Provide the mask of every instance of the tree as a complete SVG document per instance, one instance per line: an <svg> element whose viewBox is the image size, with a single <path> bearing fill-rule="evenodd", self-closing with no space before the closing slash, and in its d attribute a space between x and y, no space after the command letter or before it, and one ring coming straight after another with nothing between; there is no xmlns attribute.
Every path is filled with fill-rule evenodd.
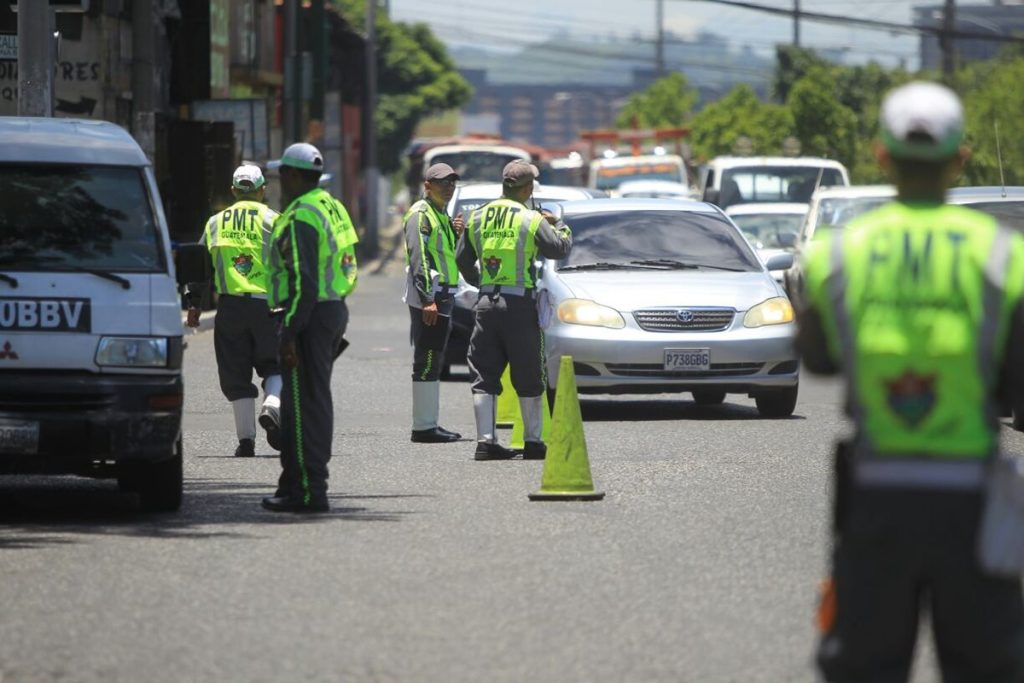
<svg viewBox="0 0 1024 683"><path fill-rule="evenodd" d="M840 102L836 93L835 82L827 69L815 66L804 76L795 82L790 90L787 104L793 118L795 134L801 143L803 153L814 156L823 156L837 159L849 168L854 162L858 139L858 118L851 109Z"/></svg>
<svg viewBox="0 0 1024 683"><path fill-rule="evenodd" d="M673 72L655 81L646 90L632 95L617 117L616 126L620 128L640 127L645 128L681 126L689 117L698 97L697 91L689 86L686 76L680 72Z"/></svg>
<svg viewBox="0 0 1024 683"><path fill-rule="evenodd" d="M776 49L776 65L772 85L772 93L777 102L787 102L792 88L797 82L815 68L830 69L835 65L820 56L813 50L790 45L779 45Z"/></svg>
<svg viewBox="0 0 1024 683"><path fill-rule="evenodd" d="M999 59L997 64L987 63L973 65L961 70L955 82L961 91L965 110L966 142L972 150L972 157L966 166L964 174L968 184L983 185L1000 185L1000 155L1005 183L1014 185L1024 182L1024 156L1021 152L1020 142L1024 137L1024 123L1018 114L1024 107L1024 94L1019 85L1024 77L1024 58ZM999 145L995 134L997 123L999 132Z"/></svg>
<svg viewBox="0 0 1024 683"><path fill-rule="evenodd" d="M794 133L793 117L785 106L762 103L748 84L736 85L724 98L708 104L694 116L690 124L691 132L690 142L696 159L707 159L720 155L732 153L737 141L742 137L749 139L755 153L768 155L781 153L782 141Z"/></svg>
<svg viewBox="0 0 1024 683"><path fill-rule="evenodd" d="M419 122L426 117L460 107L472 97L472 87L458 72L445 47L424 23L408 24L390 21L386 15L378 14L376 18L378 82L378 106L374 114L377 131L379 166L382 173L392 173L400 167L402 150L406 148ZM356 25L365 25L364 0L332 0L346 18Z"/></svg>

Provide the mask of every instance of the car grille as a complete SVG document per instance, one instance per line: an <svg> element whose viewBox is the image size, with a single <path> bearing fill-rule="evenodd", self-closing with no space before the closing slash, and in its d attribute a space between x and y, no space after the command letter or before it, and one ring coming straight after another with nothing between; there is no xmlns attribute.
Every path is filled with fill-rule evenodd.
<svg viewBox="0 0 1024 683"><path fill-rule="evenodd" d="M688 377L692 378L707 377L739 376L755 374L763 369L764 363L712 363L709 371L666 371L661 364L606 364L608 371L613 374L623 376L646 377Z"/></svg>
<svg viewBox="0 0 1024 683"><path fill-rule="evenodd" d="M728 328L732 322L736 312L732 309L696 309L679 308L675 309L652 309L635 311L633 314L639 326L646 331L657 332L677 332L681 331L708 332L720 331ZM684 322L679 317L680 311L686 311L692 314L692 319Z"/></svg>

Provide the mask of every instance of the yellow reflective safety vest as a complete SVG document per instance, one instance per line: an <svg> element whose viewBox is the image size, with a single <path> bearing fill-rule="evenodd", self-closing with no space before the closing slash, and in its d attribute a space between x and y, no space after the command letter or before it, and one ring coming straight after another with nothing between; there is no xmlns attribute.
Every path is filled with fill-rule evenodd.
<svg viewBox="0 0 1024 683"><path fill-rule="evenodd" d="M999 226L991 217L959 206L894 202L852 221L846 229L817 236L806 258L806 284L809 300L822 317L831 355L848 375L848 405L858 426L858 450L877 457L922 456L964 460L989 457L998 446L998 428L993 397L1013 309L1024 295L1024 238Z"/></svg>
<svg viewBox="0 0 1024 683"><path fill-rule="evenodd" d="M437 272L436 283L442 285L455 285L458 281L459 273L455 259L456 237L447 214L439 211L426 199L420 199L412 205L403 217L402 222L405 226L413 215L418 214L420 227L418 235L423 256L421 264L411 264L408 248L406 250L406 264L412 268L416 268L428 283L432 282L432 270Z"/></svg>
<svg viewBox="0 0 1024 683"><path fill-rule="evenodd" d="M263 296L267 290L267 267L270 251L273 226L278 214L260 202L243 200L208 218L204 233L204 242L211 256L214 273L214 285L218 294L241 295L245 294Z"/></svg>
<svg viewBox="0 0 1024 683"><path fill-rule="evenodd" d="M466 228L469 239L478 257L481 267L480 286L494 285L515 286L531 289L535 287L534 276L531 268L536 257L537 249L534 237L544 217L540 212L529 209L525 205L510 199L502 198L491 202L473 211Z"/></svg>

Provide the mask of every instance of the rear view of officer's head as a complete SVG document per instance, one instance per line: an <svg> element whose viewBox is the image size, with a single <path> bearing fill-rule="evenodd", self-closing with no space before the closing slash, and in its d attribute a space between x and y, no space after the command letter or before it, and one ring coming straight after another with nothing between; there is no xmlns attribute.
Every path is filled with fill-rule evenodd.
<svg viewBox="0 0 1024 683"><path fill-rule="evenodd" d="M236 199L263 202L265 193L265 179L259 167L249 164L243 164L236 169L232 178L232 192Z"/></svg>
<svg viewBox="0 0 1024 683"><path fill-rule="evenodd" d="M962 144L964 131L963 108L959 98L952 90L940 84L918 81L893 89L883 100L880 113L880 144L876 149L876 157L897 186L901 196L908 194L932 195L943 192L957 180L970 153Z"/></svg>
<svg viewBox="0 0 1024 683"><path fill-rule="evenodd" d="M281 159L271 161L266 165L271 169L280 169L281 186L285 200L289 202L299 196L317 187L324 169L323 156L315 146L307 143L295 143L285 149Z"/></svg>
<svg viewBox="0 0 1024 683"><path fill-rule="evenodd" d="M536 166L522 159L510 161L503 169L503 196L517 201L524 202L532 196L534 188L534 182L539 176L539 171Z"/></svg>

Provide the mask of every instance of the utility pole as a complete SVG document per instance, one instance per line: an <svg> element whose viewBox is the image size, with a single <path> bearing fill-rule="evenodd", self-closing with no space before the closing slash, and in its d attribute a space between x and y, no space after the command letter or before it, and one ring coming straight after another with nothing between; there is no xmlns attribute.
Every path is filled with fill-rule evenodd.
<svg viewBox="0 0 1024 683"><path fill-rule="evenodd" d="M285 70L284 81L283 133L285 147L299 140L298 105L301 101L301 81L299 72L301 63L297 52L298 14L298 0L284 0L284 66Z"/></svg>
<svg viewBox="0 0 1024 683"><path fill-rule="evenodd" d="M134 125L134 137L148 157L152 159L155 154L155 120L156 100L155 45L153 0L133 0L132 9L132 81Z"/></svg>
<svg viewBox="0 0 1024 683"><path fill-rule="evenodd" d="M943 23L939 41L942 54L942 71L944 80L948 83L952 80L956 66L955 41L953 33L955 29L955 0L945 0L943 12Z"/></svg>
<svg viewBox="0 0 1024 683"><path fill-rule="evenodd" d="M796 47L800 47L801 38L800 33L800 21L801 9L800 0L794 0L793 21L793 45Z"/></svg>
<svg viewBox="0 0 1024 683"><path fill-rule="evenodd" d="M665 72L664 51L664 0L656 0L656 63L656 74L659 79L663 76Z"/></svg>
<svg viewBox="0 0 1024 683"><path fill-rule="evenodd" d="M366 0L366 66L365 131L363 146L365 157L365 220L365 242L368 256L375 257L378 251L378 198L379 168L377 156L377 132L375 122L375 114L377 106L377 61L376 18L377 0Z"/></svg>
<svg viewBox="0 0 1024 683"><path fill-rule="evenodd" d="M53 34L54 18L48 2L19 2L17 16L18 54L18 115L23 116L34 116L51 117L53 113Z"/></svg>

